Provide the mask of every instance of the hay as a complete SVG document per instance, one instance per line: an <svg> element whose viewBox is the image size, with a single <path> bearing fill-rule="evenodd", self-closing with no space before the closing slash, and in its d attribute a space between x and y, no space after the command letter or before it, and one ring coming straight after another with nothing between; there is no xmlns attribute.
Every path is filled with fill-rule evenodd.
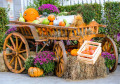
<svg viewBox="0 0 120 84"><path fill-rule="evenodd" d="M72 24L69 26L74 27L78 27L82 24L84 23L82 15L77 14L79 15L75 16L75 17Z"/></svg>
<svg viewBox="0 0 120 84"><path fill-rule="evenodd" d="M86 64L79 61L77 61L77 57L69 56L68 59L67 68L63 76L63 78L73 80L78 80L89 79L93 79L97 78L104 77L107 75L106 71L106 67L104 63L105 61L103 60L105 59L100 56L94 65Z"/></svg>
<svg viewBox="0 0 120 84"><path fill-rule="evenodd" d="M1 64L0 68L0 72L8 72L9 71L4 62L3 58L3 54L1 52L0 55L0 66Z"/></svg>

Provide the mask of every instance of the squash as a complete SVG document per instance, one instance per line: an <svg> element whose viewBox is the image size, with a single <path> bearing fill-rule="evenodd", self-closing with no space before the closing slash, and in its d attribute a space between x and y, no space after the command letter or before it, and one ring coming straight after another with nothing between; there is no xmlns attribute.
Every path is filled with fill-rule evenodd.
<svg viewBox="0 0 120 84"><path fill-rule="evenodd" d="M59 26L65 26L66 25L65 22L61 21L60 23L59 21Z"/></svg>
<svg viewBox="0 0 120 84"><path fill-rule="evenodd" d="M28 75L31 77L38 77L43 75L43 70L36 67L30 67L28 70Z"/></svg>
<svg viewBox="0 0 120 84"><path fill-rule="evenodd" d="M72 49L74 50L70 50L72 51L70 52L72 56L77 56L78 54L77 53L79 49Z"/></svg>
<svg viewBox="0 0 120 84"><path fill-rule="evenodd" d="M55 20L55 16L53 15L49 15L48 18L49 21L53 22Z"/></svg>
<svg viewBox="0 0 120 84"><path fill-rule="evenodd" d="M49 25L53 25L53 22L50 22Z"/></svg>
<svg viewBox="0 0 120 84"><path fill-rule="evenodd" d="M34 22L32 21L36 20L37 17L39 17L39 14L37 10L33 8L29 8L26 10L25 11L23 15L24 19L28 22Z"/></svg>

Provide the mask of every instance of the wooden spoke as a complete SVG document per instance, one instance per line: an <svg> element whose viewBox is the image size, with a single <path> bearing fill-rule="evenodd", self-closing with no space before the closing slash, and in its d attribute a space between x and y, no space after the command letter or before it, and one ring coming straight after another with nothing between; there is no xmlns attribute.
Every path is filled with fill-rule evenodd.
<svg viewBox="0 0 120 84"><path fill-rule="evenodd" d="M61 72L65 71L64 70L64 66L63 68L62 63L60 63Z"/></svg>
<svg viewBox="0 0 120 84"><path fill-rule="evenodd" d="M59 73L60 75L62 71L61 68L61 62L58 67Z"/></svg>
<svg viewBox="0 0 120 84"><path fill-rule="evenodd" d="M6 45L7 47L13 51L15 51L12 47L7 44Z"/></svg>
<svg viewBox="0 0 120 84"><path fill-rule="evenodd" d="M16 50L18 50L18 37L16 35Z"/></svg>
<svg viewBox="0 0 120 84"><path fill-rule="evenodd" d="M19 53L19 57L24 61L27 60L20 54Z"/></svg>
<svg viewBox="0 0 120 84"><path fill-rule="evenodd" d="M64 63L64 60L62 59L59 61L62 63Z"/></svg>
<svg viewBox="0 0 120 84"><path fill-rule="evenodd" d="M21 70L23 66L22 65L20 58L18 56L18 60Z"/></svg>
<svg viewBox="0 0 120 84"><path fill-rule="evenodd" d="M21 50L23 51L19 51L19 55L21 53L25 53L27 51L25 50Z"/></svg>
<svg viewBox="0 0 120 84"><path fill-rule="evenodd" d="M114 54L114 51L111 51L110 54Z"/></svg>
<svg viewBox="0 0 120 84"><path fill-rule="evenodd" d="M19 52L23 44L22 40L18 49Z"/></svg>
<svg viewBox="0 0 120 84"><path fill-rule="evenodd" d="M14 60L15 57L13 57L10 62L9 65L11 65Z"/></svg>
<svg viewBox="0 0 120 84"><path fill-rule="evenodd" d="M15 50L15 44L11 36L10 38L11 42Z"/></svg>
<svg viewBox="0 0 120 84"><path fill-rule="evenodd" d="M17 69L17 57L15 57L15 72Z"/></svg>
<svg viewBox="0 0 120 84"><path fill-rule="evenodd" d="M14 54L12 53L8 53L10 54L6 54L6 56L12 56Z"/></svg>
<svg viewBox="0 0 120 84"><path fill-rule="evenodd" d="M112 48L112 46L111 44L108 50L108 52L110 52Z"/></svg>

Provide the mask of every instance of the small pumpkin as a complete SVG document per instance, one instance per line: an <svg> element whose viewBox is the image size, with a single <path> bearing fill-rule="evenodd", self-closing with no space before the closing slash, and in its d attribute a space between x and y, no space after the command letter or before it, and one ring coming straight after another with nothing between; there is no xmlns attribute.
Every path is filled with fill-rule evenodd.
<svg viewBox="0 0 120 84"><path fill-rule="evenodd" d="M53 22L50 22L49 25L53 25Z"/></svg>
<svg viewBox="0 0 120 84"><path fill-rule="evenodd" d="M39 18L39 14L37 10L33 8L29 8L26 10L25 11L23 15L24 19L28 22L33 22L38 16Z"/></svg>
<svg viewBox="0 0 120 84"><path fill-rule="evenodd" d="M52 23L55 19L55 16L53 15L49 15L48 17L48 21L49 19Z"/></svg>
<svg viewBox="0 0 120 84"><path fill-rule="evenodd" d="M30 67L28 70L28 75L31 77L38 77L43 75L43 70L36 67Z"/></svg>
<svg viewBox="0 0 120 84"><path fill-rule="evenodd" d="M74 50L70 50L72 51L70 52L72 56L77 56L78 54L77 53L79 49L72 49Z"/></svg>
<svg viewBox="0 0 120 84"><path fill-rule="evenodd" d="M65 26L65 22L61 21L60 23L59 21L59 26Z"/></svg>

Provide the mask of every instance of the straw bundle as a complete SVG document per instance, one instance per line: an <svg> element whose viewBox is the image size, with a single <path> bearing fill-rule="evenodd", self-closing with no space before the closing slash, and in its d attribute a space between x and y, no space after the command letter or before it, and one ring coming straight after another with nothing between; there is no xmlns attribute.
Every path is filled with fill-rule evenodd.
<svg viewBox="0 0 120 84"><path fill-rule="evenodd" d="M67 79L76 80L91 79L97 78L104 77L107 75L106 71L106 67L104 63L105 62L103 56L102 58L100 55L98 59L94 65L88 64L83 63L78 60L77 61L77 57L69 56L68 59L67 68L64 74L63 78Z"/></svg>
<svg viewBox="0 0 120 84"><path fill-rule="evenodd" d="M1 64L0 68L0 72L8 72L9 71L6 66L3 59L3 55L4 54L0 53L0 66Z"/></svg>

